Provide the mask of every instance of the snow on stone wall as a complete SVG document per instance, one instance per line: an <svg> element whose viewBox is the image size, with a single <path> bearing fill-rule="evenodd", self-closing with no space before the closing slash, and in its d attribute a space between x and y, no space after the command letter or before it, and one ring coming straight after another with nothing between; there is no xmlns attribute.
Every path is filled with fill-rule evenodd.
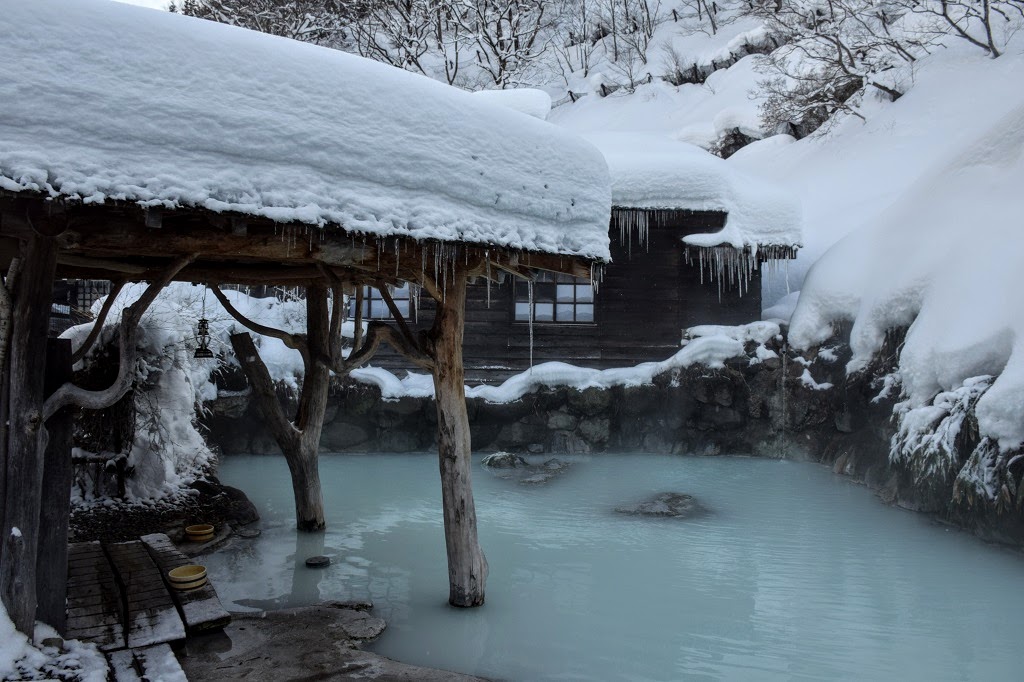
<svg viewBox="0 0 1024 682"><path fill-rule="evenodd" d="M192 206L264 216L280 222L332 223L364 234L471 242L607 259L608 255L609 181L603 159L591 146L563 129L492 105L468 93L398 69L341 52L216 23L99 0L0 0L0 64L0 189L18 192L28 190L95 203L119 198L146 206Z"/></svg>
<svg viewBox="0 0 1024 682"><path fill-rule="evenodd" d="M910 327L899 360L899 370L910 409L929 404L939 392L955 390L972 377L989 374L996 379L976 404L980 436L995 439L1004 450L1024 446L1024 299L1016 294L1024 288L1022 222L1024 199L1019 180L1024 176L1024 90L1004 87L1004 75L1024 71L1024 56L1007 54L996 65L974 70L974 83L988 80L976 125L966 125L938 162L884 212L880 218L837 243L810 270L792 321L790 340L796 348L807 348L828 338L836 321L852 320L850 373L865 367L882 343L888 328ZM932 102L911 100L907 105L920 107Z"/></svg>

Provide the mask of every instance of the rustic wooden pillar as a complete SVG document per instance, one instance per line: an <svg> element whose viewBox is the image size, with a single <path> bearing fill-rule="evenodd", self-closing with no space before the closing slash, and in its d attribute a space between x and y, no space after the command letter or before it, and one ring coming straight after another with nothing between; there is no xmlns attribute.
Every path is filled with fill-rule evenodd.
<svg viewBox="0 0 1024 682"><path fill-rule="evenodd" d="M17 629L31 636L37 608L36 569L46 431L41 420L44 391L45 353L41 351L46 343L56 258L54 239L34 234L27 244L23 266L14 294L14 311L9 356L9 379L10 391L6 414L9 423L3 524L0 528L0 597Z"/></svg>
<svg viewBox="0 0 1024 682"><path fill-rule="evenodd" d="M40 519L39 547L36 562L36 581L38 596L37 620L47 623L63 634L65 627L67 584L68 534L71 489L73 473L71 454L72 440L72 411L66 407L45 422L48 440L44 457ZM50 339L47 344L44 391L47 396L72 378L72 349L70 339Z"/></svg>
<svg viewBox="0 0 1024 682"><path fill-rule="evenodd" d="M488 565L478 542L477 523L471 481L471 444L469 422L465 399L464 374L462 351L467 280L461 267L456 266L456 272L449 275L443 287L443 297L437 304L433 344L435 365L433 373L438 419L438 441L443 510L450 588L449 603L454 606L469 607L483 605Z"/></svg>

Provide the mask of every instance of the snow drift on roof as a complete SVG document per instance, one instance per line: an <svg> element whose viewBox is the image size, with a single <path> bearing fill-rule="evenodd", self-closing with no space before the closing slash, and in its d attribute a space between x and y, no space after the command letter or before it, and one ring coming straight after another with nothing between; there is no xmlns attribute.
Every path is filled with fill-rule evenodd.
<svg viewBox="0 0 1024 682"><path fill-rule="evenodd" d="M349 54L193 18L97 0L0 0L0 65L0 190L34 190L95 203L116 199L172 208L185 205L264 216L275 220L338 225L367 234L495 244L504 247L608 258L609 182L603 159L592 147L562 129L485 103L449 86Z"/></svg>
<svg viewBox="0 0 1024 682"><path fill-rule="evenodd" d="M716 210L728 211L727 223L721 232L686 236L683 241L694 246L730 245L736 248L799 245L801 238L801 206L795 198L783 190L733 168L723 160L698 147L659 135L639 133L588 133L584 136L599 148L605 156L612 178L612 205L624 208Z"/></svg>
<svg viewBox="0 0 1024 682"><path fill-rule="evenodd" d="M477 99L508 108L534 117L542 120L546 119L551 110L552 102L550 95L545 91L533 88L514 88L499 90L483 90L472 93Z"/></svg>

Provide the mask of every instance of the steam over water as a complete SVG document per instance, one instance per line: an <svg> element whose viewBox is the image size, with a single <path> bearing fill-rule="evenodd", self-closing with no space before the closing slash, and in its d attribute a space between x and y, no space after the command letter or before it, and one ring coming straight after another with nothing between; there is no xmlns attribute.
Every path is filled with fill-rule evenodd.
<svg viewBox="0 0 1024 682"><path fill-rule="evenodd" d="M1024 557L930 522L926 517L884 506L868 490L813 464L757 459L639 455L572 458L573 467L544 485L529 485L499 478L477 464L473 472L481 541L490 564L486 606L472 610L450 609L436 455L327 456L320 457L329 527L326 534L296 536L288 471L282 457L226 457L221 466L221 481L244 489L260 510L262 535L205 558L218 592L233 609L285 607L326 599L371 599L389 628L372 649L397 660L509 680L906 680L1019 680L1024 663L1018 639L1024 627ZM615 513L614 508L668 490L695 495L712 513L690 520L634 517ZM326 569L307 569L302 561L315 554L328 554L334 563Z"/></svg>

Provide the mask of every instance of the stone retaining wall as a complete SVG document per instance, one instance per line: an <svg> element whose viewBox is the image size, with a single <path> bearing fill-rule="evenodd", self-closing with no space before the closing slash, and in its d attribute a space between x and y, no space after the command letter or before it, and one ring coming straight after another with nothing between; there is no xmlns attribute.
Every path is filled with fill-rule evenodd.
<svg viewBox="0 0 1024 682"><path fill-rule="evenodd" d="M658 375L652 385L603 389L545 388L506 404L493 404L477 399L467 400L475 452L509 451L526 454L576 454L610 452L669 453L701 455L742 454L818 461L876 490L885 502L928 513L989 539L1024 547L1024 515L1020 508L1009 512L953 504L952 488L916 485L912 475L889 464L889 443L895 428L891 418L894 398L878 400L880 378L893 369L896 353L882 353L876 367L848 379L843 372L850 353L844 343L835 343L825 352L814 351L801 358L785 354L777 344L773 349L783 357L757 362L751 355L728 362L724 368L693 367ZM333 387L321 444L323 451L381 453L434 451L437 413L432 399L417 398L383 401L377 388L352 382ZM211 404L206 421L211 441L225 453L273 454L279 452L247 394L227 394Z"/></svg>

